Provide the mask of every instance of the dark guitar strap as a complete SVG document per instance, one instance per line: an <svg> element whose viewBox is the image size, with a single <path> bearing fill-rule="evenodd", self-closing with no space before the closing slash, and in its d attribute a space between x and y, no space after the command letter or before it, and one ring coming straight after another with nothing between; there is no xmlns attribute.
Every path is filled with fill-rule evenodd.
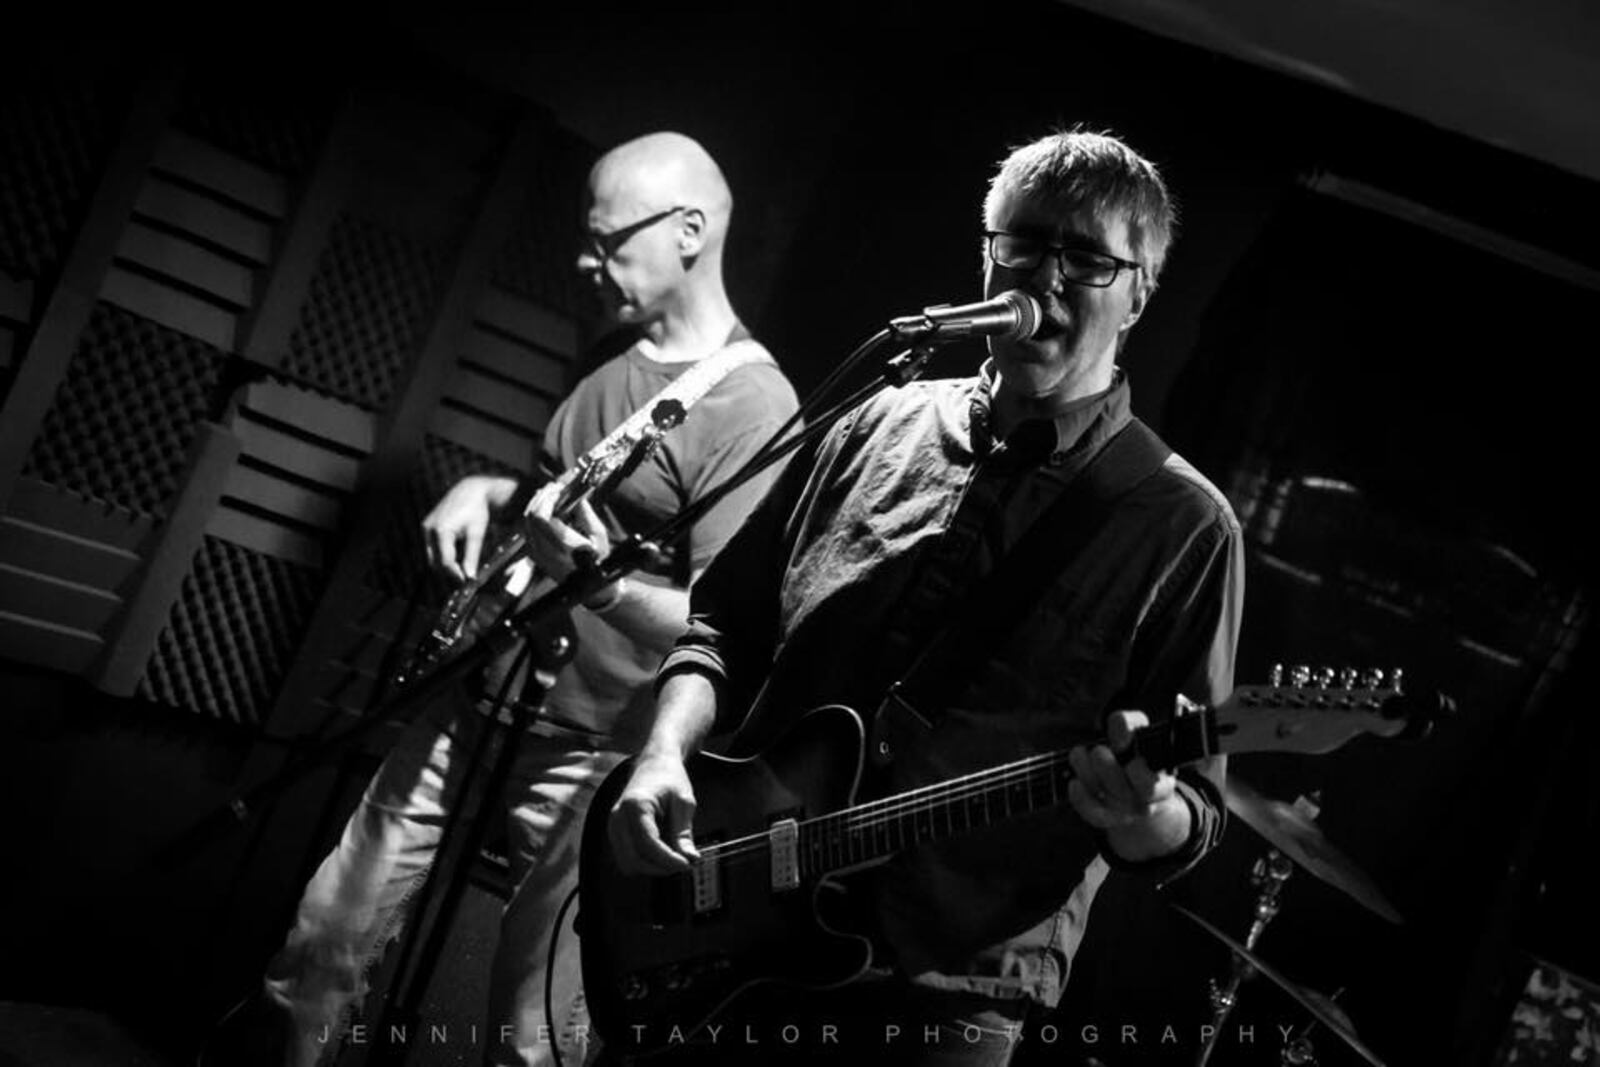
<svg viewBox="0 0 1600 1067"><path fill-rule="evenodd" d="M1158 471L1173 451L1139 419L1134 418L1117 433L1032 524L991 573L949 606L946 620L903 676L889 688L884 704L897 704L929 727L937 726L944 704L967 685L1019 623L1027 617L1043 597L1063 562L1079 555L1108 520L1118 501ZM882 728L887 716L880 714L876 728ZM873 744L873 752L882 755L883 745Z"/></svg>

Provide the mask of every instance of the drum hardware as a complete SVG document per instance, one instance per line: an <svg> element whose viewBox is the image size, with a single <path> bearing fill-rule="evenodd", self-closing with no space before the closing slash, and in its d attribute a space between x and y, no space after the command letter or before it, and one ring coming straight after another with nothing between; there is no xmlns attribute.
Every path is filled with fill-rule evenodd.
<svg viewBox="0 0 1600 1067"><path fill-rule="evenodd" d="M1293 867L1289 859L1276 849L1271 849L1267 854L1256 861L1251 874L1251 883L1258 890L1251 926L1246 938L1246 946L1252 949L1268 925L1279 912L1282 888L1293 872ZM1250 963L1236 955L1233 959L1228 978L1220 986L1214 979L1210 982L1208 996L1212 1011L1209 1032L1196 1063L1196 1067L1205 1067L1219 1040L1223 1024L1235 1006L1240 986L1251 974Z"/></svg>
<svg viewBox="0 0 1600 1067"><path fill-rule="evenodd" d="M1373 913L1396 924L1404 923L1402 917L1372 881L1357 865L1331 844L1314 822L1317 812L1316 802L1302 798L1293 805L1266 796L1231 773L1225 782L1224 797L1228 810L1263 837L1270 845L1323 882L1340 890Z"/></svg>
<svg viewBox="0 0 1600 1067"><path fill-rule="evenodd" d="M1250 879L1256 893L1251 925L1243 946L1247 953L1253 951L1266 928L1280 911L1283 888L1297 864L1376 914L1398 924L1403 920L1367 875L1328 841L1314 822L1320 810L1316 796L1298 798L1293 805L1266 796L1235 775L1225 781L1224 794L1227 809L1262 836L1271 847L1253 866ZM1210 1029L1196 1061L1196 1067L1207 1065L1221 1037L1222 1025L1237 1004L1240 987L1254 972L1249 958L1235 953L1227 980L1209 983ZM1284 1063L1315 1064L1315 1055L1308 1038L1286 1047L1284 1055L1301 1057ZM1293 677L1310 679L1309 668L1295 668ZM1307 997L1321 997L1307 990Z"/></svg>
<svg viewBox="0 0 1600 1067"><path fill-rule="evenodd" d="M1358 1039L1347 1014L1328 998L1312 990L1298 986L1244 946L1239 944L1209 921L1175 902L1172 906L1230 949L1234 956L1236 967L1241 961L1249 973L1262 975L1286 993L1311 1015L1314 1021L1322 1024L1373 1067L1384 1067L1382 1061ZM1307 1037L1308 1029L1299 1034L1301 1041L1291 1041L1285 1048L1281 1062L1287 1064L1315 1064L1314 1052ZM1290 1056L1311 1057L1291 1060Z"/></svg>
<svg viewBox="0 0 1600 1067"><path fill-rule="evenodd" d="M1280 1067L1319 1067L1314 1044L1310 1041L1310 1033L1318 1022L1313 1019L1300 1028L1280 1050ZM1337 1018L1353 1033L1354 1029L1348 1015L1336 1004L1337 998L1345 992L1343 987L1327 998L1309 988L1305 988L1304 992L1323 1007L1325 1011Z"/></svg>

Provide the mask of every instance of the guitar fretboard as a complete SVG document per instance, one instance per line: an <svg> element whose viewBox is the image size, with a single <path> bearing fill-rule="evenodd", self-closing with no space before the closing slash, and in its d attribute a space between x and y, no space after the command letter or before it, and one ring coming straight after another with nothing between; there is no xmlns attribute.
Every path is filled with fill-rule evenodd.
<svg viewBox="0 0 1600 1067"><path fill-rule="evenodd" d="M799 828L799 856L803 875L808 878L885 859L904 849L959 836L1066 803L1068 785L1073 775L1065 752L1052 752L1032 757L802 822Z"/></svg>

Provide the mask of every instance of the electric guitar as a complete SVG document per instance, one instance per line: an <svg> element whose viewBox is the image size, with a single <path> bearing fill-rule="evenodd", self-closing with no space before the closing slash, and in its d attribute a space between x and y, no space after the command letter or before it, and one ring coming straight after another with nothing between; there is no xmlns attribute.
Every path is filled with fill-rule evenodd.
<svg viewBox="0 0 1600 1067"><path fill-rule="evenodd" d="M689 408L738 366L767 358L757 346L735 344L697 361L603 438L541 492L555 492L554 517L565 521L586 498L598 503L645 460L663 435L683 422ZM527 559L527 534L518 524L480 564L477 573L454 590L402 670L394 677L397 686L425 675L499 622L514 606L533 578L532 565Z"/></svg>
<svg viewBox="0 0 1600 1067"><path fill-rule="evenodd" d="M817 989L841 985L863 974L872 957L868 940L836 929L817 911L825 890L841 889L834 877L886 861L902 850L970 833L1066 803L1071 773L1066 750L1049 752L902 793L857 803L865 739L861 720L850 708L834 705L813 710L761 754L738 761L702 753L688 763L696 797L695 834L701 856L688 872L663 876L626 875L616 865L608 834L608 814L627 782L633 760L626 761L604 780L588 811L581 853L579 923L585 991L595 1029L612 1048L629 1055L646 1055L694 1036L741 992L758 983L776 982ZM1322 671L1323 684L1245 686L1216 708L1198 708L1137 732L1132 751L1160 771L1222 753L1262 751L1327 752L1362 734L1419 736L1432 726L1428 702L1401 695L1399 670L1386 686L1380 671L1359 679L1348 669L1340 678Z"/></svg>
<svg viewBox="0 0 1600 1067"><path fill-rule="evenodd" d="M487 558L481 561L477 573L455 588L394 682L399 686L428 673L497 624L512 609L533 578L531 563L526 559L528 536L520 524L506 534ZM608 435L544 490L556 493L552 515L565 522L583 500L600 501L647 457L661 435L681 422L684 412L681 403L658 402L648 411L642 410ZM652 416L635 424L640 413Z"/></svg>

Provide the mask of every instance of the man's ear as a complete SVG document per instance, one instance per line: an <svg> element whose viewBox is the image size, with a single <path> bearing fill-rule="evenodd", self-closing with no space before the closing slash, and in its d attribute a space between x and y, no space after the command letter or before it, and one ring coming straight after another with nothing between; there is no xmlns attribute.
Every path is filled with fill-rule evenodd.
<svg viewBox="0 0 1600 1067"><path fill-rule="evenodd" d="M678 249L681 256L687 258L696 257L705 247L708 224L705 214L700 208L686 208L680 213L681 219L678 229Z"/></svg>
<svg viewBox="0 0 1600 1067"><path fill-rule="evenodd" d="M1150 297L1155 289L1155 285L1147 279L1145 272L1139 271L1132 289L1132 296L1129 310L1119 327L1119 331L1125 331L1129 329L1139 320Z"/></svg>

